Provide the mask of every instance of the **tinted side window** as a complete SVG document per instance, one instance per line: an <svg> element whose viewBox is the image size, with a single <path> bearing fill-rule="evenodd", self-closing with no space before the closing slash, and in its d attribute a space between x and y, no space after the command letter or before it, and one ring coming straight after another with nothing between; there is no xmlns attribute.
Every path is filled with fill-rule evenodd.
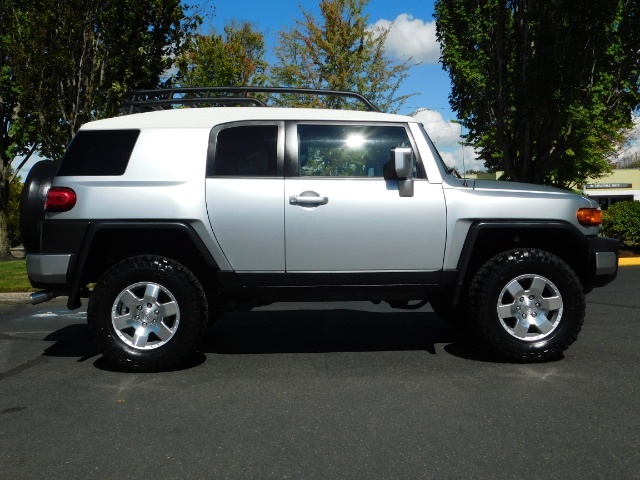
<svg viewBox="0 0 640 480"><path fill-rule="evenodd" d="M277 175L277 143L278 127L274 125L248 125L246 126L230 127L220 131L217 136L214 165L212 176L231 176L268 177Z"/></svg>
<svg viewBox="0 0 640 480"><path fill-rule="evenodd" d="M364 126L342 125L298 125L300 176L361 177L383 177L383 165L389 161L391 149L397 147L412 147L405 128L400 126Z"/></svg>
<svg viewBox="0 0 640 480"><path fill-rule="evenodd" d="M102 130L98 131L81 131L77 133L66 151L57 174L59 176L104 176L123 175L126 170L130 157L140 132L139 130Z"/></svg>

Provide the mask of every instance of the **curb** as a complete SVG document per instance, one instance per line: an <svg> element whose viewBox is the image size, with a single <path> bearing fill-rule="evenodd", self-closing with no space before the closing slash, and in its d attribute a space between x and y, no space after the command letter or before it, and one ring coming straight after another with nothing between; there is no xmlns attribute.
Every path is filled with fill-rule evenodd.
<svg viewBox="0 0 640 480"><path fill-rule="evenodd" d="M626 257L624 258L619 258L618 266L640 266L640 257Z"/></svg>
<svg viewBox="0 0 640 480"><path fill-rule="evenodd" d="M0 293L0 304L31 304L29 297L32 292L17 292L13 293ZM55 299L66 299L66 296L60 296Z"/></svg>
<svg viewBox="0 0 640 480"><path fill-rule="evenodd" d="M0 303L30 303L29 296L31 292L19 292L15 293L0 293Z"/></svg>

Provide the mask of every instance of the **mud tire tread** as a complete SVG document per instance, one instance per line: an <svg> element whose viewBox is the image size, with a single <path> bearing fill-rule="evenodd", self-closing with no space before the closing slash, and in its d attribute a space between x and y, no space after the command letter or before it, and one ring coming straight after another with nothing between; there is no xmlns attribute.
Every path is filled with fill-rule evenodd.
<svg viewBox="0 0 640 480"><path fill-rule="evenodd" d="M476 273L470 285L469 298L472 320L472 327L477 338L489 349L504 360L520 363L536 363L552 361L563 357L563 353L576 340L584 322L586 306L584 291L578 277L568 264L558 257L546 251L533 248L520 248L503 252L488 260ZM509 281L520 274L535 273L543 275L550 279L559 289L563 299L564 309L560 324L549 337L537 342L521 341L510 336L500 324L496 314L497 294Z"/></svg>
<svg viewBox="0 0 640 480"><path fill-rule="evenodd" d="M92 292L87 311L88 322L95 342L107 361L122 370L140 372L162 371L177 367L186 357L194 352L208 325L208 307L206 295L196 277L183 265L171 259L159 256L143 255L123 260L109 269L98 282ZM141 351L128 347L117 336L112 326L111 309L117 295L129 285L141 281L151 281L156 282L168 288L177 299L181 313L180 324L174 338L165 345L156 349Z"/></svg>

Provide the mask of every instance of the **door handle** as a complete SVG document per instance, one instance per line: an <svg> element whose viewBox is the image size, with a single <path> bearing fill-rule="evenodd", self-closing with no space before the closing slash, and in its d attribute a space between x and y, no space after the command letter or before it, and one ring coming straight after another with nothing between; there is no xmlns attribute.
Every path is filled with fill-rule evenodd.
<svg viewBox="0 0 640 480"><path fill-rule="evenodd" d="M292 205L311 206L324 205L328 203L328 197L321 196L315 192L311 191L305 191L298 195L293 195L289 197L289 203Z"/></svg>

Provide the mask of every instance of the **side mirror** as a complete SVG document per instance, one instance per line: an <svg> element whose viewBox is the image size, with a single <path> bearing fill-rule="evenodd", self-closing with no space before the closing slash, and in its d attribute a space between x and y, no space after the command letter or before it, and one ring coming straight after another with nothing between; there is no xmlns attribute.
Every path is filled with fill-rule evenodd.
<svg viewBox="0 0 640 480"><path fill-rule="evenodd" d="M390 159L393 163L396 174L399 180L405 180L410 178L413 170L412 153L411 148L399 147L391 150Z"/></svg>
<svg viewBox="0 0 640 480"><path fill-rule="evenodd" d="M383 166L383 175L386 180L398 180L399 195L402 197L410 197L414 196L413 181L411 177L413 170L413 153L411 148L403 147L398 147L390 150L390 160Z"/></svg>

